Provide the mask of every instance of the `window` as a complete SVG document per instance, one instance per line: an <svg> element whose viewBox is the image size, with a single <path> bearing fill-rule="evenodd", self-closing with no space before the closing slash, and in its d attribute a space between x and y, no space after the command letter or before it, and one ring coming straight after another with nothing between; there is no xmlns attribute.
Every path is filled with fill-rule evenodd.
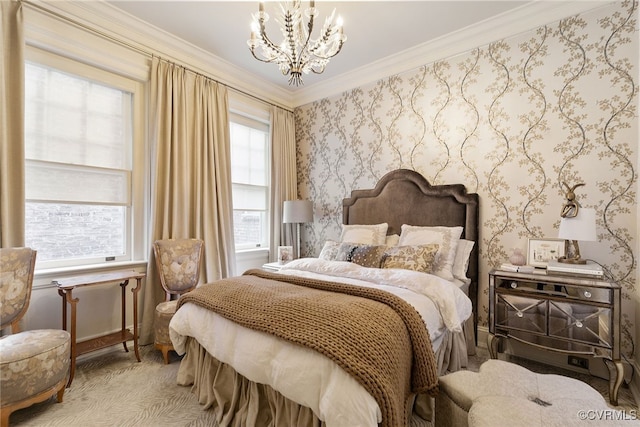
<svg viewBox="0 0 640 427"><path fill-rule="evenodd" d="M25 233L26 245L38 250L38 268L73 266L104 263L110 261L128 261L134 259L133 230L143 230L143 215L134 215L134 209L142 210L142 180L134 176L134 164L144 167L143 150L134 149L137 119L142 91L138 83L105 71L41 52L31 52L25 65L25 186L26 202ZM143 146L143 137L138 139Z"/></svg>
<svg viewBox="0 0 640 427"><path fill-rule="evenodd" d="M259 248L268 248L269 240L269 126L259 121L235 114L231 114L230 125L231 147L231 159L234 231L236 250Z"/></svg>

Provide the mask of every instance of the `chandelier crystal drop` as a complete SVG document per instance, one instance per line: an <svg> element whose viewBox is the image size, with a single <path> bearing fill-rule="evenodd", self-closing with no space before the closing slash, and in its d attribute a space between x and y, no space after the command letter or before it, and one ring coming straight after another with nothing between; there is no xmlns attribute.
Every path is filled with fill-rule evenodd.
<svg viewBox="0 0 640 427"><path fill-rule="evenodd" d="M330 16L326 18L319 36L315 41L311 39L315 19L318 12L315 6L315 1L310 1L310 6L303 12L308 20L305 24L300 0L295 0L279 4L281 13L275 20L280 27L283 37L282 42L278 45L274 44L266 34L266 28L265 23L269 20L269 16L264 10L264 3L260 2L259 11L252 15L252 28L251 37L247 42L253 56L259 61L277 64L283 75L289 75L289 83L298 86L303 83L301 75L311 72L318 74L322 73L331 58L339 53L347 37L343 34L342 21L338 17L334 25L335 8Z"/></svg>

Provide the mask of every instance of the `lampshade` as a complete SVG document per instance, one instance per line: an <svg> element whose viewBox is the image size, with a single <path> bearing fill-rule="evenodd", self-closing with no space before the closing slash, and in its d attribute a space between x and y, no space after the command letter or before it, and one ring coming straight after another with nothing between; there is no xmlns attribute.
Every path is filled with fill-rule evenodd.
<svg viewBox="0 0 640 427"><path fill-rule="evenodd" d="M581 241L597 241L596 224L596 213L595 209L585 208L579 208L577 216L570 218L562 218L560 223L558 237L562 239Z"/></svg>
<svg viewBox="0 0 640 427"><path fill-rule="evenodd" d="M287 201L284 201L283 210L283 223L305 223L313 221L313 206L311 201L305 200L291 200Z"/></svg>

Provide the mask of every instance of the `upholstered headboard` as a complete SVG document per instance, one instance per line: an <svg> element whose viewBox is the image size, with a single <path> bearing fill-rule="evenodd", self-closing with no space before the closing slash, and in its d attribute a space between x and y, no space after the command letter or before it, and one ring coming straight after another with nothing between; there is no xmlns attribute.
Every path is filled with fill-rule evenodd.
<svg viewBox="0 0 640 427"><path fill-rule="evenodd" d="M464 226L462 238L476 242L471 254L467 275L472 280L469 289L469 296L473 303L474 324L477 325L478 252L479 242L479 198L477 193L468 194L463 184L432 186L423 176L413 170L399 169L390 172L383 176L373 189L353 190L350 198L343 199L343 224L369 224L388 223L388 234L400 234L402 224L418 226Z"/></svg>

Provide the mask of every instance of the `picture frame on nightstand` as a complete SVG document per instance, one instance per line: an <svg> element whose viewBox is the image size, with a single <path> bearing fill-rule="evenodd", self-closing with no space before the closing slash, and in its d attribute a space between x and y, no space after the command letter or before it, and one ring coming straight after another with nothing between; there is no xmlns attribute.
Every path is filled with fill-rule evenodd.
<svg viewBox="0 0 640 427"><path fill-rule="evenodd" d="M555 260L565 255L565 239L549 238L528 238L527 265L533 266L539 268L546 268L549 261L551 260Z"/></svg>
<svg viewBox="0 0 640 427"><path fill-rule="evenodd" d="M278 248L277 257L277 261L282 264L286 263L292 260L293 260L293 247L291 246L279 246Z"/></svg>

